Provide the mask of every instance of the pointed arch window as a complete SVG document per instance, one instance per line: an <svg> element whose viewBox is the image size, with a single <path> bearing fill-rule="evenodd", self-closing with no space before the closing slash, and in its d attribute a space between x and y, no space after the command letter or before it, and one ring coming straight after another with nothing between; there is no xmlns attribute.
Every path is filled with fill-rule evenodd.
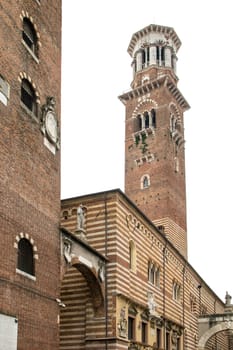
<svg viewBox="0 0 233 350"><path fill-rule="evenodd" d="M175 281L173 281L172 291L173 299L177 301L181 300L180 299L181 291L181 285Z"/></svg>
<svg viewBox="0 0 233 350"><path fill-rule="evenodd" d="M32 85L27 79L23 79L21 85L21 100L24 105L35 115L37 115L37 103L35 91Z"/></svg>
<svg viewBox="0 0 233 350"><path fill-rule="evenodd" d="M38 42L36 32L33 25L30 20L26 17L24 17L23 22L23 30L22 34L23 40L24 42L31 51L37 56L38 52Z"/></svg>
<svg viewBox="0 0 233 350"><path fill-rule="evenodd" d="M148 281L153 284L157 287L160 287L160 268L157 264L152 262L153 261L149 261L148 264Z"/></svg>
<svg viewBox="0 0 233 350"><path fill-rule="evenodd" d="M29 240L25 238L21 238L18 244L18 255L17 268L22 271L33 276L35 275L34 266L33 247Z"/></svg>

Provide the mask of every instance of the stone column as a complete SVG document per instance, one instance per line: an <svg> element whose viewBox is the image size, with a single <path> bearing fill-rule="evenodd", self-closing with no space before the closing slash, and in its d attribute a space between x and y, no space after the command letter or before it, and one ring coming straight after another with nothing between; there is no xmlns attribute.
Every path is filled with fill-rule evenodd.
<svg viewBox="0 0 233 350"><path fill-rule="evenodd" d="M161 66L162 62L161 58L162 52L162 48L163 47L159 46L159 66Z"/></svg>
<svg viewBox="0 0 233 350"><path fill-rule="evenodd" d="M142 125L142 129L145 129L145 118L143 114L141 116Z"/></svg>
<svg viewBox="0 0 233 350"><path fill-rule="evenodd" d="M149 116L149 127L152 127L153 126L152 121L152 115L151 111L148 112Z"/></svg>
<svg viewBox="0 0 233 350"><path fill-rule="evenodd" d="M141 70L142 70L142 52L140 51L138 51L136 55L136 70L137 72Z"/></svg>
<svg viewBox="0 0 233 350"><path fill-rule="evenodd" d="M150 46L150 65L155 64L156 64L156 46L154 45L152 46Z"/></svg>
<svg viewBox="0 0 233 350"><path fill-rule="evenodd" d="M176 73L176 66L177 58L175 54L173 54L172 57L172 64L174 72Z"/></svg>
<svg viewBox="0 0 233 350"><path fill-rule="evenodd" d="M171 49L169 47L165 47L165 67L170 67L172 66L171 57Z"/></svg>

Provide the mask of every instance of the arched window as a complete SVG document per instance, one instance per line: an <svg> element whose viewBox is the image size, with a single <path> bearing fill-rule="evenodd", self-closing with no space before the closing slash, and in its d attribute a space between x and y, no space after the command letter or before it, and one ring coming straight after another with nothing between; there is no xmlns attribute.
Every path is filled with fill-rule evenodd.
<svg viewBox="0 0 233 350"><path fill-rule="evenodd" d="M160 287L160 267L157 266L156 268L155 275L155 285L158 287Z"/></svg>
<svg viewBox="0 0 233 350"><path fill-rule="evenodd" d="M17 268L22 271L29 274L34 276L34 264L33 249L32 245L28 239L24 238L21 238L18 244L18 255Z"/></svg>
<svg viewBox="0 0 233 350"><path fill-rule="evenodd" d="M143 188L147 188L149 185L148 177L146 177L148 176L144 177L143 182Z"/></svg>
<svg viewBox="0 0 233 350"><path fill-rule="evenodd" d="M144 115L145 124L145 128L149 128L150 124L149 120L149 116L148 112L145 112Z"/></svg>
<svg viewBox="0 0 233 350"><path fill-rule="evenodd" d="M34 90L31 84L27 79L23 79L21 85L21 100L24 105L34 114L37 115L37 108L36 95Z"/></svg>
<svg viewBox="0 0 233 350"><path fill-rule="evenodd" d="M154 284L155 280L155 264L154 266L153 262L149 261L148 264L148 281L153 284Z"/></svg>
<svg viewBox="0 0 233 350"><path fill-rule="evenodd" d="M149 187L150 185L150 179L149 175L143 175L141 179L141 189L145 189Z"/></svg>
<svg viewBox="0 0 233 350"><path fill-rule="evenodd" d="M174 281L173 282L172 290L173 298L174 300L178 301L180 300L181 288L180 284Z"/></svg>
<svg viewBox="0 0 233 350"><path fill-rule="evenodd" d="M136 119L136 125L135 129L137 130L135 130L136 132L141 130L142 128L142 119L140 114L139 114Z"/></svg>
<svg viewBox="0 0 233 350"><path fill-rule="evenodd" d="M156 128L156 112L153 108L151 111L152 126L152 127Z"/></svg>
<svg viewBox="0 0 233 350"><path fill-rule="evenodd" d="M160 267L156 264L151 261L149 261L148 264L148 281L153 284L157 287L161 286L160 285Z"/></svg>
<svg viewBox="0 0 233 350"><path fill-rule="evenodd" d="M30 50L31 50L36 56L38 52L37 51L38 47L37 42L38 41L37 38L36 32L33 25L30 20L26 17L23 20L23 29L22 36L24 41Z"/></svg>

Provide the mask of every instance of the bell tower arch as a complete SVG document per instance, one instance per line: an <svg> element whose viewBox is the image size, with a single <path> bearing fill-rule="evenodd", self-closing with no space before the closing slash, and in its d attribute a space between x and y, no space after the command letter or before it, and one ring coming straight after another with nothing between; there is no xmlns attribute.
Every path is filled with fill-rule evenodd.
<svg viewBox="0 0 233 350"><path fill-rule="evenodd" d="M152 24L133 34L128 47L128 52L132 58L133 78L131 85L131 90L119 97L126 109L125 138L125 192L146 215L166 234L168 238L185 257L187 256L186 211L185 168L184 135L184 112L190 107L177 87L178 79L176 72L177 53L181 45L180 40L173 28Z"/></svg>

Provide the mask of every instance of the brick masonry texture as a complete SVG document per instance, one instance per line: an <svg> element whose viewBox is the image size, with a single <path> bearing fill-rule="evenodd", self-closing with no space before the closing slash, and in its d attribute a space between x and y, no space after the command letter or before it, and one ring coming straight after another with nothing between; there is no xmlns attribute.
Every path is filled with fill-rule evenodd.
<svg viewBox="0 0 233 350"><path fill-rule="evenodd" d="M1 18L0 29L0 74L10 87L10 97L6 106L0 102L0 212L0 228L1 250L5 253L0 255L0 313L11 315L18 319L18 350L54 349L58 347L58 320L59 308L55 300L60 294L60 244L59 231L60 209L60 150L54 155L44 144L44 137L40 129L40 120L29 113L21 103L21 79L23 75L30 79L38 95L39 111L42 105L46 103L47 96L54 96L56 100L56 116L60 119L61 48L61 1L53 0L41 2L34 0L11 2L3 0L0 5ZM17 263L17 237L20 237L20 233L29 238L37 249L35 263L35 279L26 276L16 271ZM24 16L30 19L34 26L40 43L37 60L22 42L22 29Z"/></svg>

